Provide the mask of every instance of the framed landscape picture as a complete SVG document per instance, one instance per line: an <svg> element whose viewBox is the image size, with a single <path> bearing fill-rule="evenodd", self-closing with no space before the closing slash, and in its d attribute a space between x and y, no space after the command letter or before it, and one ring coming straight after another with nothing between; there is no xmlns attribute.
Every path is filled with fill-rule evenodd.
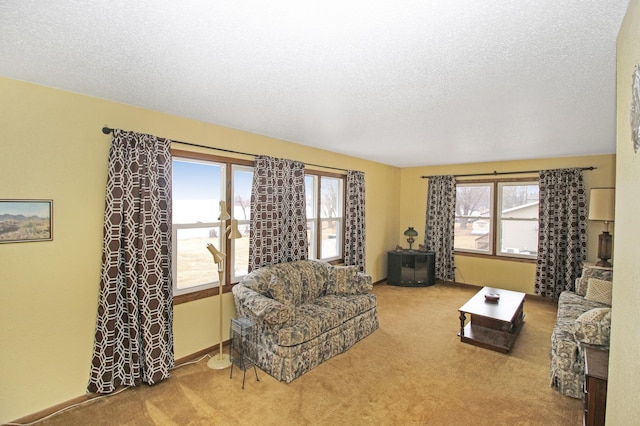
<svg viewBox="0 0 640 426"><path fill-rule="evenodd" d="M0 199L0 243L32 242L33 241L48 241L53 239L52 226L52 200L14 200Z"/></svg>

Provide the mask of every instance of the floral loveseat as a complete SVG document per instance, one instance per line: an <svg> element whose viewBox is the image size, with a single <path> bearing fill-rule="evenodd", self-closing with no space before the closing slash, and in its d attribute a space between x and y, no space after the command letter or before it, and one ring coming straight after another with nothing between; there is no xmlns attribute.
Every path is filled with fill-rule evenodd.
<svg viewBox="0 0 640 426"><path fill-rule="evenodd" d="M238 317L247 317L253 321L257 330L255 361L259 367L280 381L288 383L334 356L343 352L378 328L377 301L375 294L371 293L372 287L371 277L358 272L355 267L333 266L323 261L304 260L263 267L248 274L232 289Z"/></svg>
<svg viewBox="0 0 640 426"><path fill-rule="evenodd" d="M608 349L609 343L611 316L611 304L612 270L598 267L585 267L581 277L576 280L575 292L565 291L561 293L558 302L557 320L552 333L551 342L551 386L562 394L575 398L584 398L583 386L584 382L584 345L590 345Z"/></svg>

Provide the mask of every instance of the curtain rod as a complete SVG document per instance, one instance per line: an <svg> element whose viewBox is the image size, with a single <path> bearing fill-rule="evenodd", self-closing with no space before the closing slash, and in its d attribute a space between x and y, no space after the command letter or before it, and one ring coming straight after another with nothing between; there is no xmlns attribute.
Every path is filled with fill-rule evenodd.
<svg viewBox="0 0 640 426"><path fill-rule="evenodd" d="M174 143L186 145L201 148L214 150L221 151L229 153L252 156L257 158L258 154L254 154L221 148L202 145L170 139L172 143ZM304 163L305 165L318 167L336 170L347 172L348 170L346 169L329 166L320 165L311 163ZM104 134L108 134L113 133L113 129L105 126L101 129Z"/></svg>
<svg viewBox="0 0 640 426"><path fill-rule="evenodd" d="M455 177L464 177L487 176L507 175L516 174L527 174L538 173L542 170L530 170L528 171L522 171L504 172L500 172L494 171L491 173L480 173L464 174L452 175ZM589 166L591 167L580 167L579 169L585 171L589 171L597 169L597 167ZM432 175L428 176L421 176L422 180L423 179L439 176L437 175Z"/></svg>

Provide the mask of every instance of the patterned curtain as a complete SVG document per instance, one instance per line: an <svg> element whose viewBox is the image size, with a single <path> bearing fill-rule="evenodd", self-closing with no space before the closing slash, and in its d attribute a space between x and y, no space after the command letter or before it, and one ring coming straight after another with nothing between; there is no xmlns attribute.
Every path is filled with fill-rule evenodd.
<svg viewBox="0 0 640 426"><path fill-rule="evenodd" d="M168 377L174 362L172 326L171 226L171 166L170 141L151 136L115 129L109 155L101 281L93 357L88 388L89 392L110 393L120 385L133 386L140 381L153 384Z"/></svg>
<svg viewBox="0 0 640 426"><path fill-rule="evenodd" d="M434 176L429 178L427 201L425 240L426 250L435 252L435 278L447 281L455 281L454 250L456 187L456 181L455 176Z"/></svg>
<svg viewBox="0 0 640 426"><path fill-rule="evenodd" d="M304 163L283 159L278 159L266 156L258 156L255 161L251 200L251 218L249 260L249 271L268 265L308 259L308 240L307 236Z"/></svg>
<svg viewBox="0 0 640 426"><path fill-rule="evenodd" d="M583 173L581 169L560 169L540 171L539 178L540 187L538 253L536 271L535 293L542 296L557 299L563 290L574 290L575 280L580 274L587 247L587 228L586 195L583 180Z"/></svg>
<svg viewBox="0 0 640 426"><path fill-rule="evenodd" d="M366 271L366 248L365 244L366 240L365 225L365 181L363 172L351 170L347 172L346 187L347 192L345 214L345 223L344 260L345 265L356 265L361 273Z"/></svg>

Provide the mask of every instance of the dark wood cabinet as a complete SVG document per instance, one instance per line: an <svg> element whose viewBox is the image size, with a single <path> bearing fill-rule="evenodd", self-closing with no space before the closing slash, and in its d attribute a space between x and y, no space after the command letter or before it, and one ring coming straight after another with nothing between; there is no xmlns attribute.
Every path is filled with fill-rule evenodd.
<svg viewBox="0 0 640 426"><path fill-rule="evenodd" d="M601 425L605 424L606 403L608 374L608 365L609 351L585 346L585 379L584 390L585 394L584 403L584 425L590 426Z"/></svg>
<svg viewBox="0 0 640 426"><path fill-rule="evenodd" d="M388 265L387 284L392 285L417 287L435 285L435 252L408 250L396 251L388 251Z"/></svg>

